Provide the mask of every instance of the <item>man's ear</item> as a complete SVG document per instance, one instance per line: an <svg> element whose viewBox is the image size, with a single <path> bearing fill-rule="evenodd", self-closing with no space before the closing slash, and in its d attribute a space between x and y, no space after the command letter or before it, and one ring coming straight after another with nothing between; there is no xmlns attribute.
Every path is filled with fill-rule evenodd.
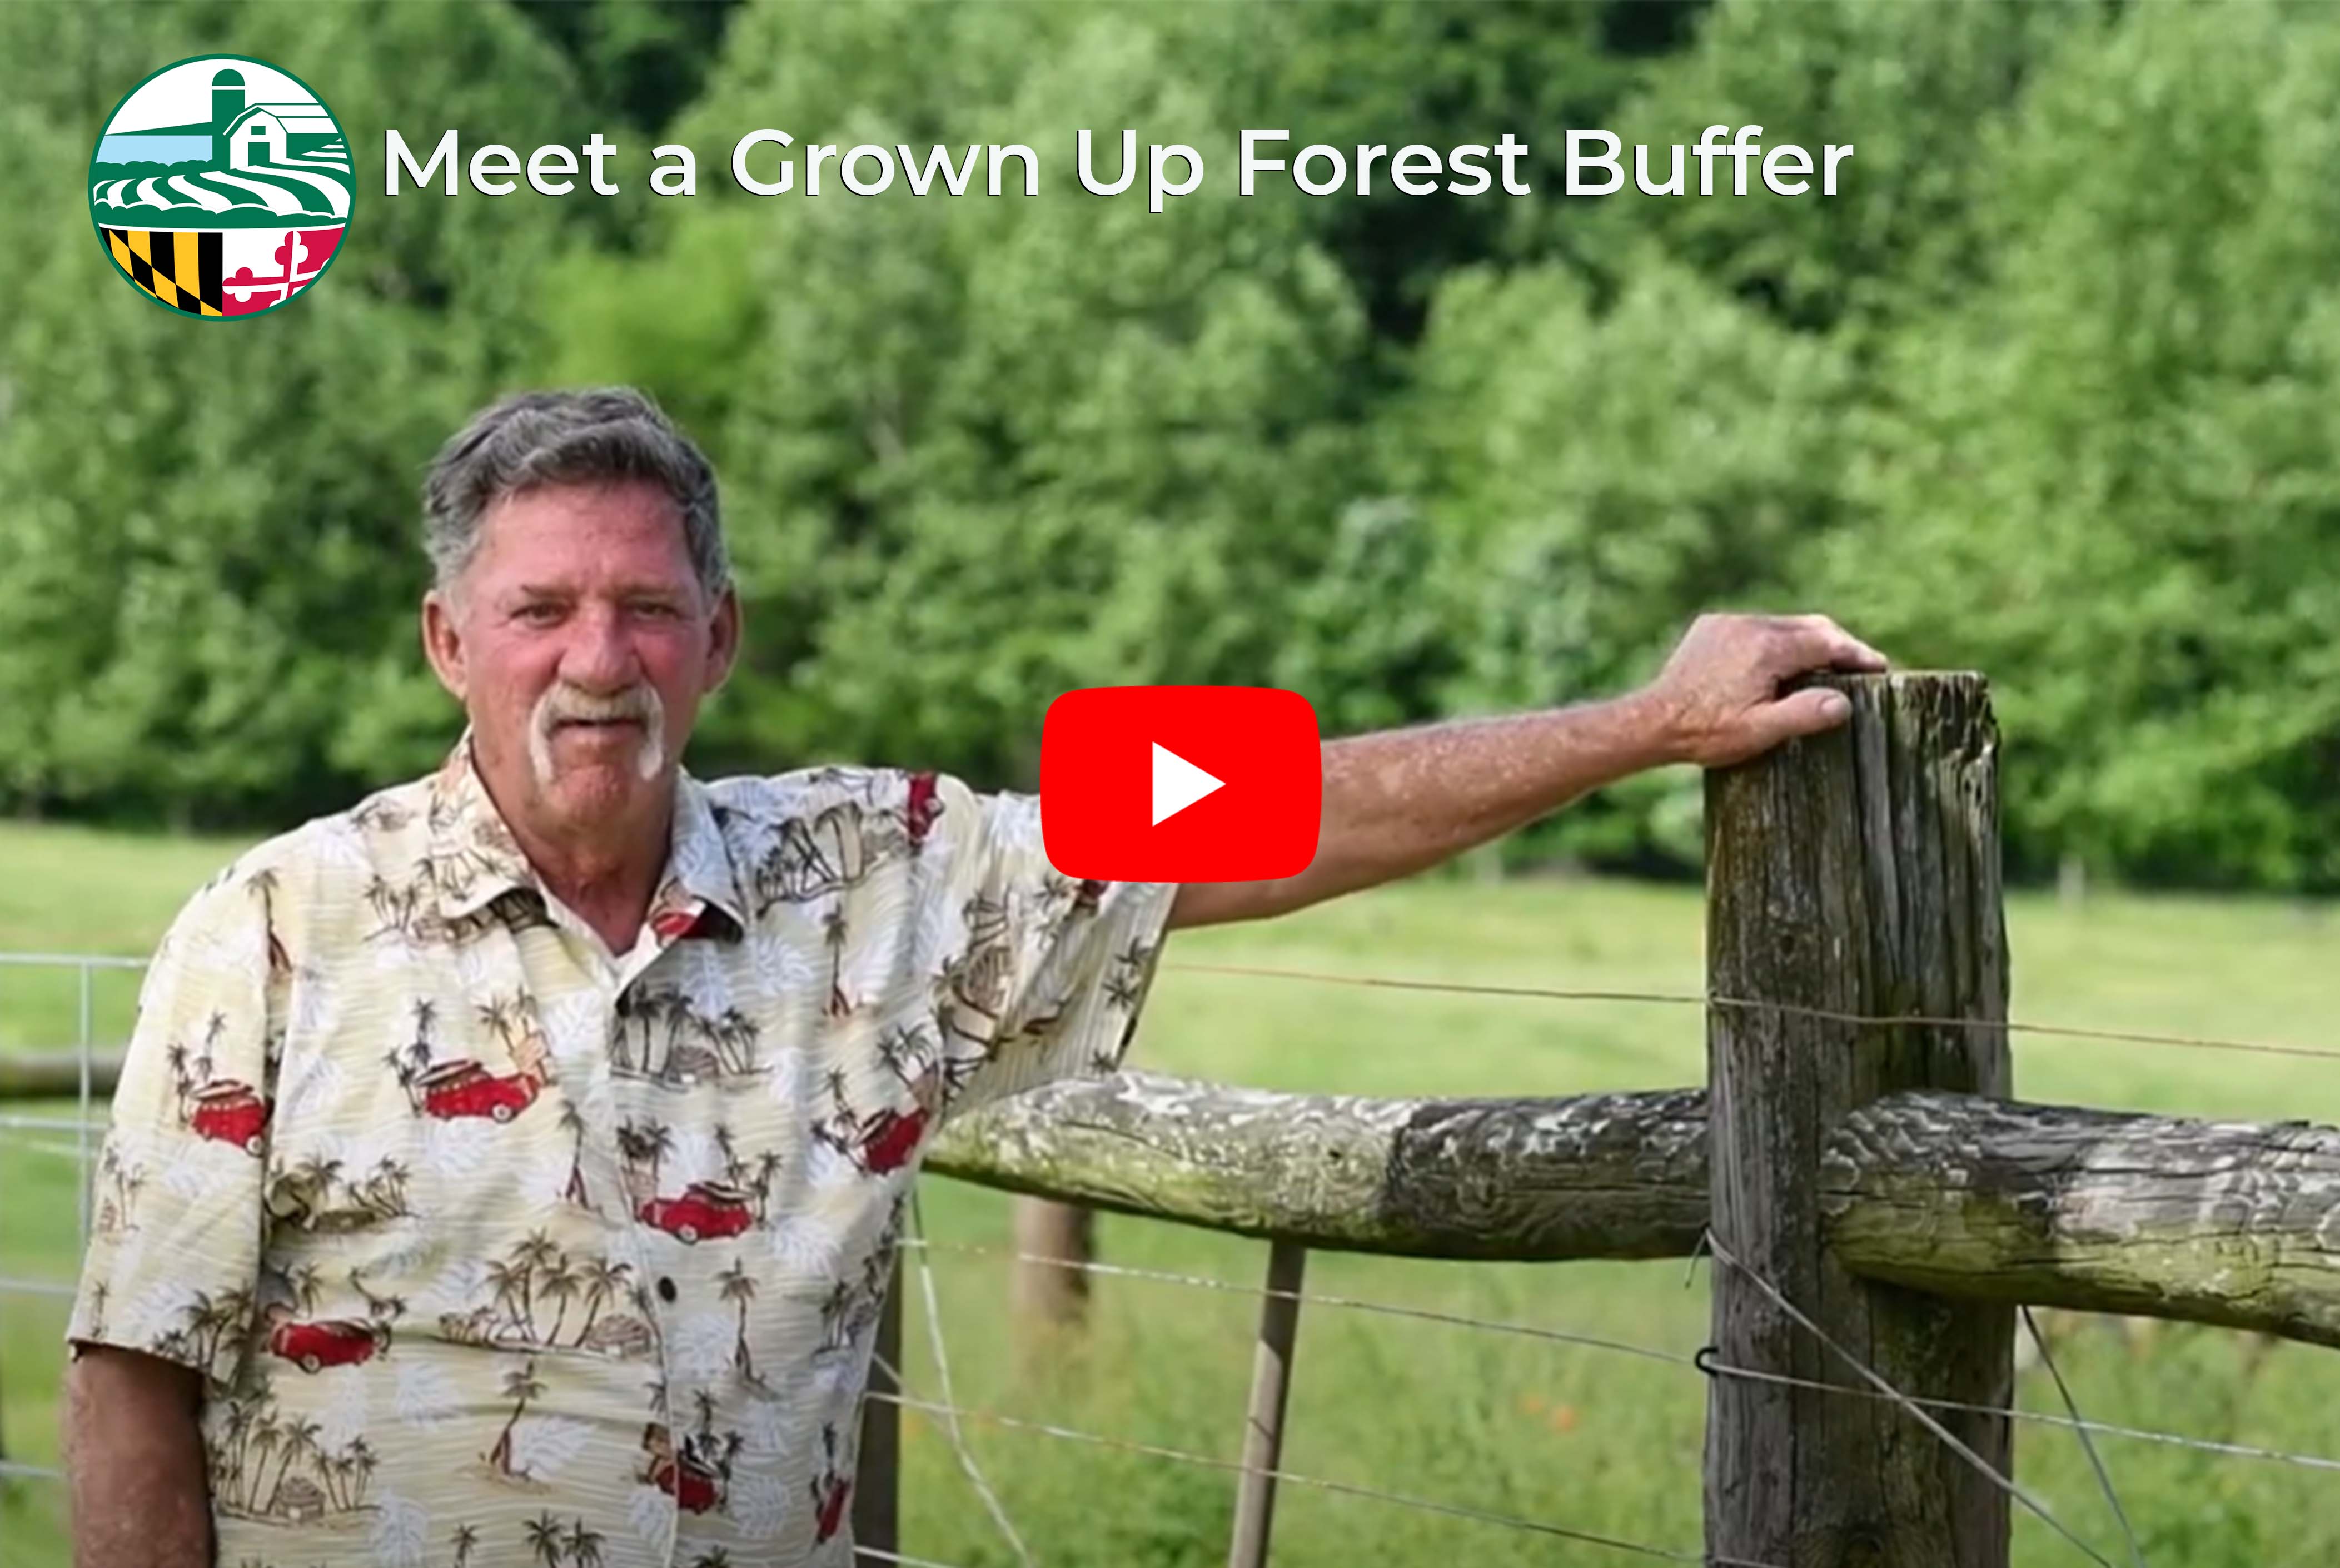
<svg viewBox="0 0 2340 1568"><path fill-rule="evenodd" d="M425 653L441 684L461 703L467 700L468 680L464 646L459 632L454 607L448 593L436 587L425 594L421 611L421 631Z"/></svg>
<svg viewBox="0 0 2340 1568"><path fill-rule="evenodd" d="M727 585L720 596L713 616L705 690L711 694L725 683L736 664L741 643L743 614L735 588Z"/></svg>

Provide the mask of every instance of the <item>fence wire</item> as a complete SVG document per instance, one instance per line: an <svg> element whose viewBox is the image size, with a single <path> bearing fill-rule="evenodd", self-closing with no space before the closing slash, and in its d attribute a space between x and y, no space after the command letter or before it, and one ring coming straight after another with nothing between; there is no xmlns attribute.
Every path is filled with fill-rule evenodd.
<svg viewBox="0 0 2340 1568"><path fill-rule="evenodd" d="M867 1397L907 1410L1036 1434L1225 1472L1264 1476L1284 1483L1363 1498L1517 1531L1552 1536L1657 1559L1710 1564L1718 1568L1780 1568L1759 1561L1654 1546L1524 1517L1408 1495L1363 1484L1311 1476L1282 1469L1245 1465L1242 1462L1128 1438L1091 1433L985 1410L947 1406L905 1394L888 1394L872 1389Z"/></svg>
<svg viewBox="0 0 2340 1568"><path fill-rule="evenodd" d="M1610 1351L1691 1367L1695 1365L1694 1355L1594 1335L1436 1310L1304 1291L1287 1291L1212 1277L1082 1260L1070 1260L1008 1249L927 1239L906 1241L906 1245L1072 1269L1105 1276L1141 1279L1425 1321Z"/></svg>
<svg viewBox="0 0 2340 1568"><path fill-rule="evenodd" d="M2124 1533L2135 1568L2147 1568L2143 1551L2109 1473L2085 1425L2075 1426L2076 1436ZM2077 1401L2055 1363L2047 1338L2041 1332L2028 1305L2019 1307L2020 1318L2050 1375L2067 1411L2076 1423L2081 1419Z"/></svg>
<svg viewBox="0 0 2340 1568"><path fill-rule="evenodd" d="M925 1230L922 1209L914 1187L910 1196L911 1242L918 1244L917 1268L930 1349L945 1404L956 1404L937 1293L927 1255L923 1249ZM975 1459L955 1418L947 1429L960 1466L1024 1568L1035 1568L1034 1557ZM907 1386L899 1370L887 1364L882 1356L874 1357L898 1388Z"/></svg>
<svg viewBox="0 0 2340 1568"><path fill-rule="evenodd" d="M1950 1450L2102 1568L2115 1566L2066 1525L2042 1503L1883 1377L1860 1358L1843 1346L1803 1312L1764 1275L1743 1263L1709 1231L1705 1247L1720 1262L1744 1275L1776 1306L1881 1394L1903 1409Z"/></svg>
<svg viewBox="0 0 2340 1568"><path fill-rule="evenodd" d="M1413 979L1258 967L1164 962L1163 969L1235 977L1274 978L1428 993L1589 1002L1627 1003L1700 1007L1786 1016L1852 1026L1956 1028L2102 1042L2124 1043L2339 1060L2340 1049L2277 1043L2039 1023L1913 1014L1869 1015L1705 993L1582 989Z"/></svg>
<svg viewBox="0 0 2340 1568"><path fill-rule="evenodd" d="M1929 1410L1998 1416L2026 1424L2190 1449L2219 1456L2281 1464L2324 1472L2340 1473L2340 1458L2204 1439L2186 1434L2031 1411L1909 1394L1910 1402ZM1710 1376L1807 1389L1842 1396L1874 1400L1887 1397L1871 1390L1734 1365L1703 1352L1696 1359L1698 1369Z"/></svg>
<svg viewBox="0 0 2340 1568"><path fill-rule="evenodd" d="M1304 1303L1609 1351L1691 1369L1710 1377L1731 1378L1872 1400L1888 1397L1870 1389L1737 1366L1719 1360L1710 1348L1686 1353L1541 1325L1306 1291L1287 1292L1234 1280L1086 1260L1078 1260L977 1244L943 1241L930 1238L905 1240L904 1245L984 1258L1069 1269L1101 1276L1162 1283L1260 1297L1279 1296ZM2039 1411L1909 1395L1910 1402L1929 1410L1997 1416L2021 1424L2190 1449L2222 1457L2246 1459L2340 1474L2340 1458L2242 1444Z"/></svg>

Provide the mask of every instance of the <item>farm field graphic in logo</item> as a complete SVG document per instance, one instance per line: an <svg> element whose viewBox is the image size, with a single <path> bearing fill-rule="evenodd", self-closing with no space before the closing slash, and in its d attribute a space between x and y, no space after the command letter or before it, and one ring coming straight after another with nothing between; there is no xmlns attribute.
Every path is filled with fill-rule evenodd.
<svg viewBox="0 0 2340 1568"><path fill-rule="evenodd" d="M315 283L337 251L352 210L355 186L346 137L325 104L301 81L265 62L233 55L205 55L177 62L147 77L118 104L100 137L91 163L89 198L99 243L120 273L154 301L203 319L263 314Z"/></svg>

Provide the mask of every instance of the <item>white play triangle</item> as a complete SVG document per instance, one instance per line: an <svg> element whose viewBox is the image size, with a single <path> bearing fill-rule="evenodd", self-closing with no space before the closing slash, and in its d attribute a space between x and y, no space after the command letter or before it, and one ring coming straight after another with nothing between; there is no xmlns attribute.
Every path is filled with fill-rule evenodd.
<svg viewBox="0 0 2340 1568"><path fill-rule="evenodd" d="M1152 826L1157 824L1225 786L1224 782L1157 743L1152 743Z"/></svg>

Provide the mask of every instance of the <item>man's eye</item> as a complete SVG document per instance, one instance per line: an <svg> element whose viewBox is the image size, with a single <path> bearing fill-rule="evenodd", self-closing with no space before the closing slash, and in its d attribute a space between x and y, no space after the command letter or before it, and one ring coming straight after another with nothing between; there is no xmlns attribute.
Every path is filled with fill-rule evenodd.
<svg viewBox="0 0 2340 1568"><path fill-rule="evenodd" d="M537 602L523 605L518 612L518 618L530 624L550 625L558 621L562 611L559 605L549 602Z"/></svg>
<svg viewBox="0 0 2340 1568"><path fill-rule="evenodd" d="M645 618L661 620L678 619L680 614L679 607L665 601L637 601L632 607L633 613Z"/></svg>

